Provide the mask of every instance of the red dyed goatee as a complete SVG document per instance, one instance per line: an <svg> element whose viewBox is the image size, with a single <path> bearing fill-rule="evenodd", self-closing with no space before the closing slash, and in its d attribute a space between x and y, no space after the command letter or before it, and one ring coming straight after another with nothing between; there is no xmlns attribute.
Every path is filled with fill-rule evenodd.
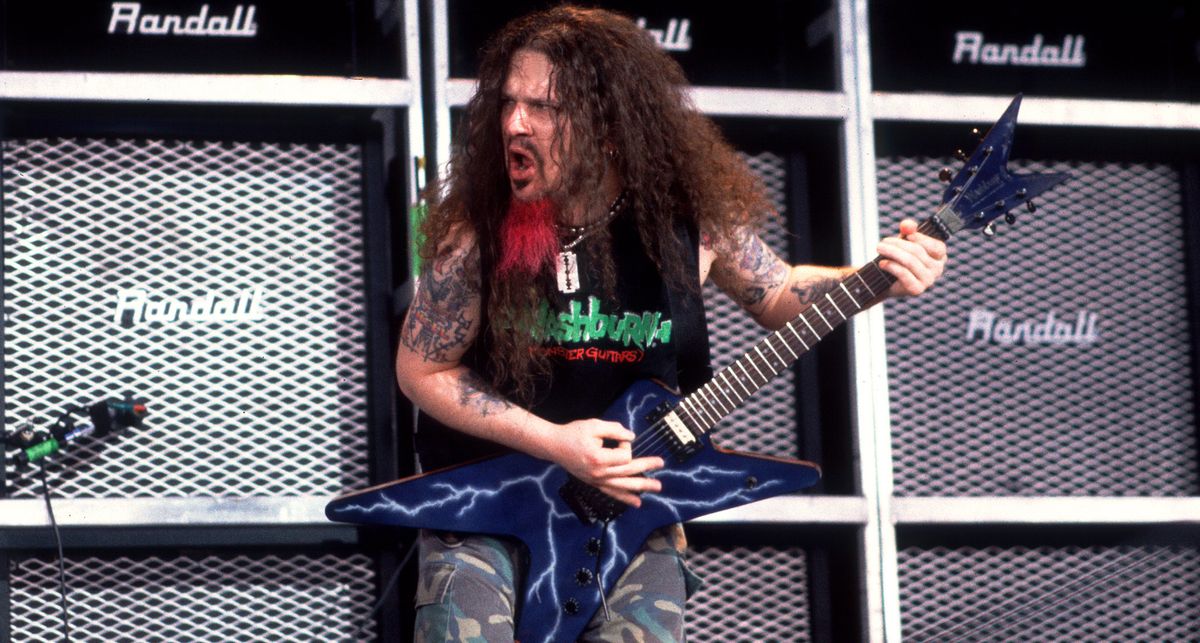
<svg viewBox="0 0 1200 643"><path fill-rule="evenodd" d="M551 200L545 198L534 201L523 201L513 198L510 203L509 208L501 227L501 255L498 270L502 278L514 275L532 277L552 268L558 248L556 223L557 208Z"/></svg>

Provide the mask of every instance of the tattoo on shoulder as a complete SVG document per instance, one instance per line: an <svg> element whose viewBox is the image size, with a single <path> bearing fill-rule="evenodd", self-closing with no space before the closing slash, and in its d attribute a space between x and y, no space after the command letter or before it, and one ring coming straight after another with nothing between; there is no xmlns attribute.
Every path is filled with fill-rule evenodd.
<svg viewBox="0 0 1200 643"><path fill-rule="evenodd" d="M480 293L479 256L477 248L473 247L467 250L453 253L435 260L422 271L421 282L402 328L400 339L404 346L421 355L425 361L448 362L452 352L463 349L473 320L467 315Z"/></svg>
<svg viewBox="0 0 1200 643"><path fill-rule="evenodd" d="M502 412L514 407L512 403L502 397L491 384L478 374L473 371L467 371L458 380L459 401L461 405L472 408L480 413L484 417Z"/></svg>
<svg viewBox="0 0 1200 643"><path fill-rule="evenodd" d="M790 289L796 296L801 305L810 305L826 293L832 290L838 285L839 281L832 278L816 278L794 286Z"/></svg>

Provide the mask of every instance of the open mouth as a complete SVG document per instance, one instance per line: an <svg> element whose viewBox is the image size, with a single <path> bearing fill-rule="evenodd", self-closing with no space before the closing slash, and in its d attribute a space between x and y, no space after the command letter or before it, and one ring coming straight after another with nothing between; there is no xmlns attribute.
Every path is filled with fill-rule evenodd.
<svg viewBox="0 0 1200 643"><path fill-rule="evenodd" d="M522 146L513 145L508 148L508 170L510 178L514 183L523 184L527 183L533 178L536 164L534 156Z"/></svg>

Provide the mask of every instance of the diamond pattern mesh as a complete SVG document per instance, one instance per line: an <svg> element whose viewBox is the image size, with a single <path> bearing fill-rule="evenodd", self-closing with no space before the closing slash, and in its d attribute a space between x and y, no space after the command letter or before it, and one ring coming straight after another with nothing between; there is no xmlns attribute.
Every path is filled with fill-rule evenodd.
<svg viewBox="0 0 1200 643"><path fill-rule="evenodd" d="M1200 639L1200 552L1196 547L1161 546L1071 547L904 548L899 554L903 635L904 641L1179 641Z"/></svg>
<svg viewBox="0 0 1200 643"><path fill-rule="evenodd" d="M686 624L688 639L700 641L786 641L795 642L811 640L810 609L808 598L807 561L804 550L799 548L709 546L689 548L688 565L705 581L700 590L689 600Z"/></svg>
<svg viewBox="0 0 1200 643"><path fill-rule="evenodd" d="M1157 164L1113 163L1038 163L1013 161L1021 171L1072 171L1074 178L1042 199L1037 214L1022 213L1015 228L1002 227L993 243L981 237L951 239L951 262L938 286L921 298L889 305L886 322L896 495L1017 495L1185 496L1200 493L1186 303L1180 179L1173 167ZM884 158L878 164L881 211L889 213L886 229L902 216L918 217L931 211L926 195L915 196L911 186L929 183L948 159ZM1035 334L1049 316L1080 335L1059 334L1056 344L1013 330L1026 321Z"/></svg>
<svg viewBox="0 0 1200 643"><path fill-rule="evenodd" d="M70 558L66 560L69 623L72 641L104 643L154 641L326 641L375 640L375 623L368 623L359 637L353 635L369 613L374 599L374 571L367 556L240 556L230 557L128 558ZM48 641L60 639L58 570L54 560L50 557L19 560L11 566L11 628L13 641Z"/></svg>
<svg viewBox="0 0 1200 643"><path fill-rule="evenodd" d="M758 391L752 399L721 422L714 434L718 443L725 448L779 456L798 457L795 380L793 371L789 368ZM704 288L713 368L718 371L733 361L766 335L767 331L754 322L735 302L714 286L710 280ZM770 152L744 157L753 172L760 176L779 215L770 219L761 237L781 258L788 259L786 192L786 171L783 158Z"/></svg>
<svg viewBox="0 0 1200 643"><path fill-rule="evenodd" d="M9 428L27 420L40 429L65 406L132 392L147 399L151 414L143 431L71 447L51 473L56 494L66 497L273 496L332 493L367 482L366 465L363 252L359 150L353 146L141 140L4 140L3 144L5 421ZM256 288L263 293L259 319L150 321L166 301L195 302L204 297L231 298ZM118 289L143 289L147 306L117 320ZM27 485L13 495L33 495Z"/></svg>

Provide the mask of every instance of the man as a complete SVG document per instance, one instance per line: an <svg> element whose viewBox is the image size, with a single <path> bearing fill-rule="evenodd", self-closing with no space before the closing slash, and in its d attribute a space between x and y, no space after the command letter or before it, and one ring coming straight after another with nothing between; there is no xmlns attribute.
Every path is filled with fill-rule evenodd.
<svg viewBox="0 0 1200 643"><path fill-rule="evenodd" d="M850 269L786 265L754 233L769 207L758 182L710 121L691 108L682 71L632 21L605 11L561 7L516 20L504 28L483 52L477 92L469 105L443 198L437 199L423 228L425 272L401 333L396 372L404 394L441 425L421 426L417 445L426 470L506 447L557 463L577 478L634 507L662 487L652 474L664 464L659 456L633 457L630 430L596 418L633 380L653 378L686 388L702 384L706 344L695 339L705 332L700 287L709 277L766 328L779 328ZM481 535L423 533L418 608L417 640L512 640L522 561L517 544ZM676 527L654 533L609 595L608 615L597 613L583 636L588 640L683 640L683 607L690 579L682 560L682 531ZM947 251L941 242L917 233L915 222L905 221L898 236L881 241L882 268L898 279L888 295L917 295L929 287L943 271Z"/></svg>

